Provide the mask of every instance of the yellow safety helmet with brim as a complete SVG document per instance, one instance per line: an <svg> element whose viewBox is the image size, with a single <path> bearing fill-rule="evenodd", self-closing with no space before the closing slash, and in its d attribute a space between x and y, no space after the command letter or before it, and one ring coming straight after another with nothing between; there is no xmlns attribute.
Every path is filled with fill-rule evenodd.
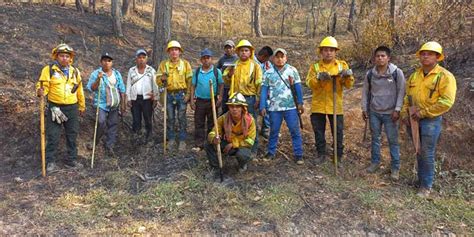
<svg viewBox="0 0 474 237"><path fill-rule="evenodd" d="M167 51L172 48L176 48L180 49L181 52L183 52L183 48L182 48L180 43L178 41L174 40L170 41L167 45Z"/></svg>
<svg viewBox="0 0 474 237"><path fill-rule="evenodd" d="M437 42L433 41L429 41L422 45L422 47L416 52L416 56L419 57L420 57L421 50L422 51L430 51L438 53L440 56L438 57L438 61L442 61L444 58L443 49L441 45Z"/></svg>
<svg viewBox="0 0 474 237"><path fill-rule="evenodd" d="M227 103L225 104L230 105L241 105L245 107L249 106L248 105L244 96L240 93L236 92L237 93L233 93L229 98Z"/></svg>
<svg viewBox="0 0 474 237"><path fill-rule="evenodd" d="M336 50L336 51L341 49L338 47L338 43L336 39L335 38L331 36L327 36L321 41L319 46L318 49L319 53L321 49L321 48L326 47L331 48L335 48Z"/></svg>
<svg viewBox="0 0 474 237"><path fill-rule="evenodd" d="M254 51L254 47L252 45L248 40L244 39L242 40L240 40L236 47L237 52L241 47L248 47L253 51Z"/></svg>
<svg viewBox="0 0 474 237"><path fill-rule="evenodd" d="M75 52L72 47L64 43L62 43L60 44L54 48L53 48L51 56L53 60L56 60L59 53L66 53L70 54L70 55L72 59L75 55Z"/></svg>

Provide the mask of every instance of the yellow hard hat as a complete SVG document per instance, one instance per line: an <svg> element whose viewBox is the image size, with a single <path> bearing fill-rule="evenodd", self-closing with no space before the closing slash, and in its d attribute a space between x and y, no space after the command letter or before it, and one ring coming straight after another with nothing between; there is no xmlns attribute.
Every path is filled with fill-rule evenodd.
<svg viewBox="0 0 474 237"><path fill-rule="evenodd" d="M52 49L52 53L51 56L53 60L56 60L59 53L69 53L71 57L73 57L75 56L75 52L72 47L64 43L62 43Z"/></svg>
<svg viewBox="0 0 474 237"><path fill-rule="evenodd" d="M431 42L425 42L427 43L423 44L421 48L416 52L416 56L419 57L420 57L420 52L423 51L432 51L437 53L441 56L438 59L438 61L442 61L444 59L444 55L442 51L443 51L442 46L438 43L434 41L429 41Z"/></svg>
<svg viewBox="0 0 474 237"><path fill-rule="evenodd" d="M248 47L252 50L254 50L254 48L251 43L247 40L244 39L240 41L239 42L236 47L237 52L238 51L240 47Z"/></svg>
<svg viewBox="0 0 474 237"><path fill-rule="evenodd" d="M247 107L248 105L244 96L240 93L236 92L237 93L233 93L229 98L227 103L225 104L230 105L241 105Z"/></svg>
<svg viewBox="0 0 474 237"><path fill-rule="evenodd" d="M171 48L179 48L182 53L183 51L183 50L179 42L175 40L173 40L169 42L167 46L167 51Z"/></svg>
<svg viewBox="0 0 474 237"><path fill-rule="evenodd" d="M334 37L330 36L326 36L321 42L318 48L321 49L322 47L326 47L335 48L337 50L339 50L337 41Z"/></svg>

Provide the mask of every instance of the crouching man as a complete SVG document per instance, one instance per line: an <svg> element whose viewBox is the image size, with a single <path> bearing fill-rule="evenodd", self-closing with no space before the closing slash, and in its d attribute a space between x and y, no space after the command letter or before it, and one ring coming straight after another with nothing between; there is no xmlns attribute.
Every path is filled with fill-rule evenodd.
<svg viewBox="0 0 474 237"><path fill-rule="evenodd" d="M217 122L218 130L220 136L216 136L216 126L212 129L208 136L208 143L205 148L210 165L214 172L218 170L219 165L217 156L216 145L220 145L222 151L225 156L235 156L239 164L239 172L245 172L247 169L247 164L251 159L251 149L254 144L256 136L256 126L255 121L251 115L247 111L248 106L245 97L239 93L233 93L230 97L227 103L229 110L228 112L219 117Z"/></svg>

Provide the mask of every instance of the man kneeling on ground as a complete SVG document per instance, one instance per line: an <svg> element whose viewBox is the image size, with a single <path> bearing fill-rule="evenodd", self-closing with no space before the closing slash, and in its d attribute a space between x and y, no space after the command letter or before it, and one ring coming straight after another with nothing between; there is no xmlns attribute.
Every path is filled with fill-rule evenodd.
<svg viewBox="0 0 474 237"><path fill-rule="evenodd" d="M219 165L217 156L216 145L220 145L223 153L227 156L235 156L239 164L239 172L245 172L247 169L247 164L251 159L251 149L254 144L256 136L256 127L254 119L247 111L247 104L244 96L240 93L236 93L231 95L227 104L229 108L228 112L219 117L217 123L219 134L223 134L222 139L220 136L216 136L216 127L214 127L208 136L208 143L205 148L211 169L217 171Z"/></svg>

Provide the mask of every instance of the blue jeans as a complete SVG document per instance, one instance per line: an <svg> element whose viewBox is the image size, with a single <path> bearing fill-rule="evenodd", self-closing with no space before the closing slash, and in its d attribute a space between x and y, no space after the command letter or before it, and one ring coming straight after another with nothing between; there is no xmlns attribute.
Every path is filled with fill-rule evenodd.
<svg viewBox="0 0 474 237"><path fill-rule="evenodd" d="M254 96L245 96L246 101L248 106L248 112L253 116L255 123L256 125L257 123L257 115L258 117L257 111L254 106L256 102L256 97ZM255 142L251 149L252 153L256 153L258 148L258 135L257 133L255 140Z"/></svg>
<svg viewBox="0 0 474 237"><path fill-rule="evenodd" d="M435 170L435 158L436 146L441 132L442 120L442 116L437 116L439 117L422 119L419 122L419 129L421 144L420 155L417 155L418 171L418 180L422 188L432 188L434 180ZM407 129L410 134L411 136L411 129Z"/></svg>
<svg viewBox="0 0 474 237"><path fill-rule="evenodd" d="M167 95L167 134L168 140L176 140L175 129L176 125L175 127L176 115L178 120L178 129L177 131L179 135L178 140L181 141L185 141L187 133L186 132L187 125L186 116L187 103L184 102L185 96L185 92L183 91L174 93L170 92Z"/></svg>
<svg viewBox="0 0 474 237"><path fill-rule="evenodd" d="M298 114L296 108L291 110L283 111L270 111L269 116L271 121L270 134L268 146L268 153L275 156L279 135L279 133L283 119L284 119L289 129L291 136L293 147L293 151L296 161L302 158L303 154L302 139L300 131L299 124Z"/></svg>
<svg viewBox="0 0 474 237"><path fill-rule="evenodd" d="M381 156L380 152L381 148L381 141L382 125L385 129L385 131L388 141L390 150L391 160L391 170L400 170L400 148L398 140L399 128L399 122L392 122L391 114L382 114L371 111L369 120L370 124L372 138L371 145L371 154L372 160L370 161L374 164L379 164Z"/></svg>

